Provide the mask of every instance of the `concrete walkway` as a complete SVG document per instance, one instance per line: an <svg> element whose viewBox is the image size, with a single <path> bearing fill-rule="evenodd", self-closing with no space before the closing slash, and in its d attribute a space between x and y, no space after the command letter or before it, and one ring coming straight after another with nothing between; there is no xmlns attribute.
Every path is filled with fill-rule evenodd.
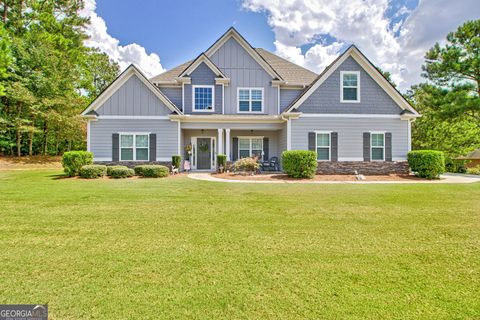
<svg viewBox="0 0 480 320"><path fill-rule="evenodd" d="M430 183L437 184L460 183L471 183L480 182L480 176L455 174L443 174L439 180L416 180L394 181L323 181L294 181L290 180L274 181L265 181L257 180L259 181L245 180L236 180L217 178L208 173L191 173L187 176L192 179L206 181L218 182L233 183L259 183L268 184L272 183L277 184L294 184L298 183L311 184L415 184Z"/></svg>

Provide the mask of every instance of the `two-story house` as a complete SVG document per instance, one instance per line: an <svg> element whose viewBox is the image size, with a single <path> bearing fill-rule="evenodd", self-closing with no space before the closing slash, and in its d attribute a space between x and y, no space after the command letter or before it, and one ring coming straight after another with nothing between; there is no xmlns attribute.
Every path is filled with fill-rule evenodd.
<svg viewBox="0 0 480 320"><path fill-rule="evenodd" d="M350 47L319 75L262 49L252 47L234 28L230 29L211 46L196 58L150 79L146 78L138 68L132 65L98 96L82 114L88 121L87 148L94 153L95 162L149 162L170 163L172 155L178 154L185 158L187 149L191 149L190 161L194 170L213 170L216 165L216 154L226 154L229 161L250 156L258 156L268 159L275 156L279 158L284 150L314 150L319 162L319 173L352 173L354 169L364 173L404 172L409 169L405 160L411 145L411 122L419 115L402 96L355 46Z"/></svg>

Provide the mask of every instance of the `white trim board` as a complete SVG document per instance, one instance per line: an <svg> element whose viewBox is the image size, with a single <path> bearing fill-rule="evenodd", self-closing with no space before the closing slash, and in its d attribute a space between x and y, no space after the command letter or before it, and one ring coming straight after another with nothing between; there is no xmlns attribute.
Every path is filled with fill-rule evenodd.
<svg viewBox="0 0 480 320"><path fill-rule="evenodd" d="M247 42L235 28L231 27L205 52L206 56L210 58L219 48L231 38L235 39L260 66L274 79L283 80L280 75L276 73L274 69L261 57L259 53L255 51L251 45Z"/></svg>
<svg viewBox="0 0 480 320"><path fill-rule="evenodd" d="M415 117L421 116L418 113L408 102L372 64L356 47L352 45L327 68L312 84L308 90L292 105L285 111L287 113L299 108L311 94L317 90L319 86L335 72L338 68L348 57L352 57L374 80L395 102L401 109L411 111Z"/></svg>
<svg viewBox="0 0 480 320"><path fill-rule="evenodd" d="M401 119L402 117L401 115L395 114L329 114L307 113L303 113L299 116L301 117L308 118L384 118Z"/></svg>
<svg viewBox="0 0 480 320"><path fill-rule="evenodd" d="M203 53L202 53L179 75L179 77L190 76L190 75L201 63L205 63L215 74L217 77L222 78L226 78L222 71Z"/></svg>
<svg viewBox="0 0 480 320"><path fill-rule="evenodd" d="M88 118L87 112L94 111L101 107L128 79L133 76L137 76L148 89L168 108L173 112L175 112L179 114L183 114L160 90L148 80L148 79L137 67L132 64L122 73L100 94L81 114L83 116L87 116Z"/></svg>
<svg viewBox="0 0 480 320"><path fill-rule="evenodd" d="M100 115L99 114L98 119L117 120L125 119L132 120L170 120L169 116L143 116L123 115Z"/></svg>

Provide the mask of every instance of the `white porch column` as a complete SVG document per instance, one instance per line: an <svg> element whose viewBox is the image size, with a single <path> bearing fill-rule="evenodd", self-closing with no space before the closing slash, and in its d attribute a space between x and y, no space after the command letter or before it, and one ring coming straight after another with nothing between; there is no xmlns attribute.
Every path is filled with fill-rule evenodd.
<svg viewBox="0 0 480 320"><path fill-rule="evenodd" d="M226 134L225 139L226 139L225 144L225 152L227 157L227 161L230 161L230 128L226 128L225 131Z"/></svg>
<svg viewBox="0 0 480 320"><path fill-rule="evenodd" d="M217 146L218 154L222 154L223 152L223 130L224 129L220 128L218 130L218 137Z"/></svg>
<svg viewBox="0 0 480 320"><path fill-rule="evenodd" d="M291 150L291 119L287 119L287 150Z"/></svg>

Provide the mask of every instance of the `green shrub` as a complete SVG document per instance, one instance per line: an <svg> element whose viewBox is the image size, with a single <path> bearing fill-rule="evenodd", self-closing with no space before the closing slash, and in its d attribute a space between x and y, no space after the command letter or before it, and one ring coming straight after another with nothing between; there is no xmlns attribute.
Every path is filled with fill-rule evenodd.
<svg viewBox="0 0 480 320"><path fill-rule="evenodd" d="M93 153L85 151L72 151L63 153L62 161L62 165L64 169L65 174L69 176L75 176L79 174L81 167L85 165L89 165L93 163Z"/></svg>
<svg viewBox="0 0 480 320"><path fill-rule="evenodd" d="M169 171L168 167L160 165L139 165L141 166L136 166L134 169L135 174L145 177L155 177L153 178L162 177L166 177L169 175Z"/></svg>
<svg viewBox="0 0 480 320"><path fill-rule="evenodd" d="M93 179L105 176L107 173L107 167L104 165L86 165L82 166L79 173L80 177L88 179Z"/></svg>
<svg viewBox="0 0 480 320"><path fill-rule="evenodd" d="M254 172L258 170L260 167L260 163L257 162L256 158L250 157L246 157L248 158L243 158L236 161L234 164L235 169L238 171Z"/></svg>
<svg viewBox="0 0 480 320"><path fill-rule="evenodd" d="M299 178L313 178L316 173L318 164L317 160L317 156L314 151L298 150L291 151L284 151L282 154L282 165L283 169L290 177Z"/></svg>
<svg viewBox="0 0 480 320"><path fill-rule="evenodd" d="M472 168L469 168L465 171L469 174L478 175L480 175L480 165L477 166Z"/></svg>
<svg viewBox="0 0 480 320"><path fill-rule="evenodd" d="M180 168L181 164L181 156L179 155L173 155L172 158L172 166L174 166L176 168Z"/></svg>
<svg viewBox="0 0 480 320"><path fill-rule="evenodd" d="M111 167L109 175L110 176L113 178L126 178L134 176L134 170L127 167L121 166L115 166Z"/></svg>
<svg viewBox="0 0 480 320"><path fill-rule="evenodd" d="M107 176L111 176L111 172L113 169L117 169L119 168L124 169L128 168L126 166L116 165L112 166L107 166Z"/></svg>
<svg viewBox="0 0 480 320"><path fill-rule="evenodd" d="M408 152L408 162L411 169L418 176L423 178L432 179L438 178L440 174L445 173L445 160L444 153L440 151L430 150L416 150Z"/></svg>
<svg viewBox="0 0 480 320"><path fill-rule="evenodd" d="M466 173L466 169L465 165L467 160L453 159L450 157L445 157L445 168L446 172L459 173Z"/></svg>
<svg viewBox="0 0 480 320"><path fill-rule="evenodd" d="M224 168L226 167L226 163L227 157L225 154L218 154L217 157L217 165L218 167L222 166Z"/></svg>

